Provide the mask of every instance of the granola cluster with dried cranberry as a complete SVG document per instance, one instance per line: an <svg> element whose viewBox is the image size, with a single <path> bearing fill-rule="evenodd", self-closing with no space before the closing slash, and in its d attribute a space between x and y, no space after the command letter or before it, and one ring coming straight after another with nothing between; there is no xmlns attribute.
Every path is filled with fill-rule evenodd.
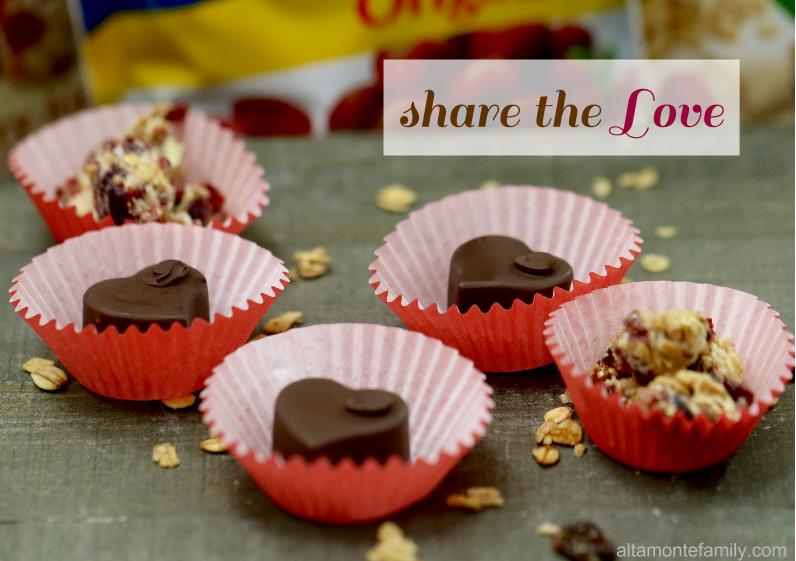
<svg viewBox="0 0 796 561"><path fill-rule="evenodd" d="M624 327L614 338L607 352L592 369L593 381L604 383L608 392L619 392L624 401L638 403L644 407L660 409L668 416L682 410L689 418L700 414L714 420L723 415L733 418L738 416L741 408L749 405L754 396L742 386L744 365L732 341L716 337L711 319L698 312L686 310L672 310L655 313L645 310L635 310L624 320Z"/></svg>
<svg viewBox="0 0 796 561"><path fill-rule="evenodd" d="M129 221L140 223L149 222L172 222L205 225L215 218L223 218L223 196L209 183L184 183L182 166L185 147L178 137L178 130L185 114L184 108L175 106L158 106L151 113L137 118L128 132L119 137L106 141L89 155L82 169L58 190L58 197L62 205L75 207L79 216L91 214L98 220L110 216L116 225Z"/></svg>

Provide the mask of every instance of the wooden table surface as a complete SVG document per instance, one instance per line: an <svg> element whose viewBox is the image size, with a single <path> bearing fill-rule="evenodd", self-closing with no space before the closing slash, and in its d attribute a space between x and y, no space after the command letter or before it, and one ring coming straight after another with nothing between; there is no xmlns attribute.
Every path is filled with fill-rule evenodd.
<svg viewBox="0 0 796 561"><path fill-rule="evenodd" d="M321 280L292 283L271 313L300 308L308 324L353 321L400 325L367 284L373 251L401 217L378 210L372 202L375 190L396 181L416 188L422 204L492 179L507 183L551 185L586 193L595 174L612 176L651 162L662 174L659 187L649 192L615 191L608 202L633 219L646 239L645 250L669 255L674 265L664 277L725 285L755 293L779 311L792 332L794 323L794 163L793 128L762 128L744 132L741 157L671 158L384 158L379 136L337 136L329 139L250 141L273 186L271 204L244 236L288 259L296 249L325 244L333 258L333 272ZM232 457L207 455L196 447L207 432L197 411L173 412L158 402L128 403L96 397L73 381L62 394L40 392L19 367L30 356L52 356L36 335L5 304L0 312L0 561L183 560L359 560L374 541L376 524L353 527L328 527L292 518L271 504ZM532 435L544 411L556 405L563 386L554 366L531 372L488 376L497 396L494 420L486 437L428 499L393 518L419 545L424 560L518 561L556 559L548 543L532 531L542 521L596 520L617 544L658 545L786 545L790 559L794 553L794 400L792 385L735 456L719 466L698 473L675 477L638 473L609 459L592 446L580 460L564 449L560 464L544 471L531 459ZM7 174L0 179L0 275L7 287L18 270L53 242L19 185ZM450 511L445 505L446 495L472 485L494 485L504 491L506 506L474 514ZM162 470L150 461L152 445L163 440L177 445L183 464L176 470ZM676 224L680 236L666 242L652 236L654 226ZM637 266L629 274L635 280L652 278Z"/></svg>

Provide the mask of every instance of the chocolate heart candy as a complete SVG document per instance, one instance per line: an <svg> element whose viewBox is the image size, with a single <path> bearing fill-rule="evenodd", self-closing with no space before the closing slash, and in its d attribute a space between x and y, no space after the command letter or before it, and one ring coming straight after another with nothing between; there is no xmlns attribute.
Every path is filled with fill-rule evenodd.
<svg viewBox="0 0 796 561"><path fill-rule="evenodd" d="M491 235L473 239L459 246L454 253L451 260L448 290L448 304L457 306L463 313L475 304L486 313L495 302L509 309L516 298L530 304L535 294L540 293L550 296L556 286L569 289L573 278L572 268L567 262L551 254L533 251L522 241L504 236Z"/></svg>
<svg viewBox="0 0 796 561"><path fill-rule="evenodd" d="M405 402L397 395L387 391L372 389L354 390L329 379L309 378L291 383L282 390L276 400L273 429L273 450L287 458L294 455L299 455L310 461L322 456L328 457L334 464L345 458L350 458L356 463L361 463L368 458L373 458L382 463L394 455L406 460L410 458L409 449L408 409Z"/></svg>
<svg viewBox="0 0 796 561"><path fill-rule="evenodd" d="M83 327L94 324L100 332L113 324L121 333L133 324L141 330L145 331L150 324L155 323L167 330L174 322L188 326L196 318L200 317L209 321L209 300L206 280L202 273L178 260L165 260L153 266L148 267L129 277L104 280L89 287L83 295Z"/></svg>

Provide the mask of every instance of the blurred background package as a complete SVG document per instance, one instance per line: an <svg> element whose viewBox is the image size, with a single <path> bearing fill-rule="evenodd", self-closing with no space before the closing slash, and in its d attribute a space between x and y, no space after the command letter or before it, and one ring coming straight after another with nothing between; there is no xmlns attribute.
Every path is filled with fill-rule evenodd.
<svg viewBox="0 0 796 561"><path fill-rule="evenodd" d="M41 124L82 107L88 101L98 104L127 100L172 99L196 103L242 134L270 136L318 134L347 129L378 129L381 125L382 96L381 61L385 58L742 58L742 104L746 116L760 120L793 116L793 0L435 0L0 0L2 67L0 82L0 147L4 152L16 140Z"/></svg>
<svg viewBox="0 0 796 561"><path fill-rule="evenodd" d="M86 101L78 70L76 50L65 0L0 0L0 153L4 154L18 139L45 123L83 107Z"/></svg>
<svg viewBox="0 0 796 561"><path fill-rule="evenodd" d="M379 128L381 121L381 59L386 58L501 58L628 57L633 53L626 8L622 0L94 0L74 0L90 95L96 103L154 97L190 100L219 115L240 132L259 135L324 133L330 130Z"/></svg>

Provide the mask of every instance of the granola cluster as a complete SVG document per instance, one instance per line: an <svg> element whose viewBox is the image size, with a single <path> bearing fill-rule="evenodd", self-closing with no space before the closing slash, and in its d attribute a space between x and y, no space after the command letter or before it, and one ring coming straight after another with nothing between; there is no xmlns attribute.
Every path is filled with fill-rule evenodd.
<svg viewBox="0 0 796 561"><path fill-rule="evenodd" d="M560 453L556 445L573 447L573 452L576 457L582 457L586 452L586 446L582 443L583 437L583 429L579 422L572 418L573 410L565 405L561 405L546 412L544 416L544 421L537 429L535 437L538 446L532 449L532 456L540 466L547 467L557 464L560 458Z"/></svg>
<svg viewBox="0 0 796 561"><path fill-rule="evenodd" d="M488 507L502 507L504 504L504 499L499 489L492 487L470 487L464 493L458 494L452 494L447 497L446 504L451 507L463 509L478 512Z"/></svg>
<svg viewBox="0 0 796 561"><path fill-rule="evenodd" d="M744 365L731 340L717 338L710 319L698 312L685 310L673 310L655 313L644 310L635 310L625 319L624 327L614 338L606 354L592 369L592 379L604 383L609 392L619 392L624 400L638 403L643 406L662 410L667 415L673 415L680 409L689 417L702 414L713 420L724 414L733 419L738 416L740 408L750 404L753 396L742 385Z"/></svg>
<svg viewBox="0 0 796 561"><path fill-rule="evenodd" d="M82 169L58 190L58 197L62 205L75 207L79 216L91 214L98 220L110 215L116 225L128 221L139 222L168 222L206 224L214 218L222 218L223 196L209 183L184 183L182 165L185 146L176 135L179 122L184 116L184 111L172 106L158 106L150 113L138 118L124 135L106 141L89 155Z"/></svg>

